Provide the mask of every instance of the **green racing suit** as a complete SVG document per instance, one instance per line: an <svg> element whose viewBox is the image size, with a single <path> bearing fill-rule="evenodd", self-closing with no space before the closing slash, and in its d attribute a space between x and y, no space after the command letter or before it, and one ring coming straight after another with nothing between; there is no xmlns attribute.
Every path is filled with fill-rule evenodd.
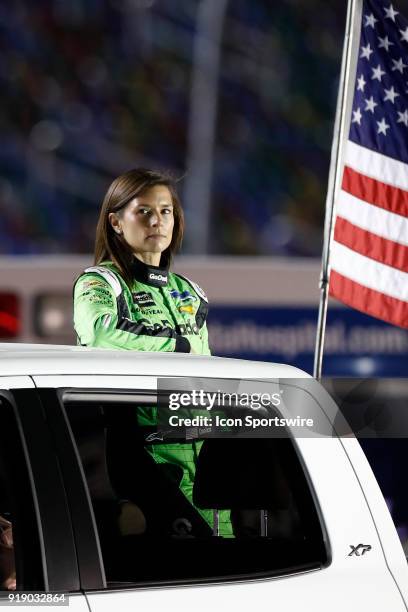
<svg viewBox="0 0 408 612"><path fill-rule="evenodd" d="M165 269L146 265L138 261L134 265L134 283L129 287L111 262L105 262L99 266L88 268L76 282L74 290L74 325L81 345L130 350L177 352L193 352L199 354L210 355L206 319L208 308L208 300L198 285L179 275L169 272Z"/></svg>
<svg viewBox="0 0 408 612"><path fill-rule="evenodd" d="M74 324L79 343L84 346L143 351L192 352L210 356L206 323L209 302L199 286L181 275L171 273L166 269L147 265L135 259L133 266L134 281L129 287L112 262L104 262L97 266L87 268L74 285ZM170 463L182 468L183 474L179 487L191 504L196 460L203 441L198 440L194 442L178 443L163 442L144 447L157 464ZM232 536L229 510L221 510L219 514L219 534L225 536ZM149 428L158 424L153 412L139 407L139 426ZM207 523L213 525L213 511L196 508Z"/></svg>

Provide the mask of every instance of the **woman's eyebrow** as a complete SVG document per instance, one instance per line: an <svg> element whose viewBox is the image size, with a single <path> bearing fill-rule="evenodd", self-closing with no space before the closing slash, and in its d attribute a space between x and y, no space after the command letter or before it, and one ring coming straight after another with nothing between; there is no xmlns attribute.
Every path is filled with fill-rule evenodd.
<svg viewBox="0 0 408 612"><path fill-rule="evenodd" d="M160 205L169 207L169 206L173 207L173 203L171 201L165 200L161 200L157 203ZM148 202L138 201L136 204L136 206L141 206L146 207L154 205L154 203Z"/></svg>

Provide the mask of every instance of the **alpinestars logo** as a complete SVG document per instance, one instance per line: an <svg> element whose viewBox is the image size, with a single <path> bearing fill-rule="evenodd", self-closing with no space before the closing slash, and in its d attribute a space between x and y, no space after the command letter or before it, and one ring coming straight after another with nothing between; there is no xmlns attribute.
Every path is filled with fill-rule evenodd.
<svg viewBox="0 0 408 612"><path fill-rule="evenodd" d="M156 274L151 272L150 274L149 272L149 279L152 280L159 281L167 283L167 276L165 276L161 274Z"/></svg>

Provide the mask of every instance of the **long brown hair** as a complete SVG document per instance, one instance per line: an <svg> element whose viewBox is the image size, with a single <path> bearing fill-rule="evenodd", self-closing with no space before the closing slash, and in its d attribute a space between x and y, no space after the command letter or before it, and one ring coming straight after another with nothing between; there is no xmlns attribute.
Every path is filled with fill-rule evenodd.
<svg viewBox="0 0 408 612"><path fill-rule="evenodd" d="M167 268L170 264L173 256L181 245L184 229L184 217L180 201L175 188L175 181L170 175L163 173L143 168L135 168L121 175L112 182L104 198L97 225L96 232L94 259L95 266L106 260L112 261L118 269L128 284L132 282L132 262L134 258L131 248L125 241L122 236L117 234L113 229L109 220L109 213L121 211L133 199L152 187L158 185L165 185L169 190L172 197L174 220L174 228L170 245L161 255L160 265Z"/></svg>

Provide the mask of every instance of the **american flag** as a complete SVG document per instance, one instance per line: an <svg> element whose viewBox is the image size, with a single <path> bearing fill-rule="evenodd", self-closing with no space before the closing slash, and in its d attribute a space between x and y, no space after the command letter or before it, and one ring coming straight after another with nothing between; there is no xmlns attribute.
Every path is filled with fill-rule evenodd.
<svg viewBox="0 0 408 612"><path fill-rule="evenodd" d="M373 316L408 329L408 22L392 4L377 0L363 0L360 40L349 134L342 156L343 174L341 186L335 202L336 217L330 259L330 294L346 304Z"/></svg>

